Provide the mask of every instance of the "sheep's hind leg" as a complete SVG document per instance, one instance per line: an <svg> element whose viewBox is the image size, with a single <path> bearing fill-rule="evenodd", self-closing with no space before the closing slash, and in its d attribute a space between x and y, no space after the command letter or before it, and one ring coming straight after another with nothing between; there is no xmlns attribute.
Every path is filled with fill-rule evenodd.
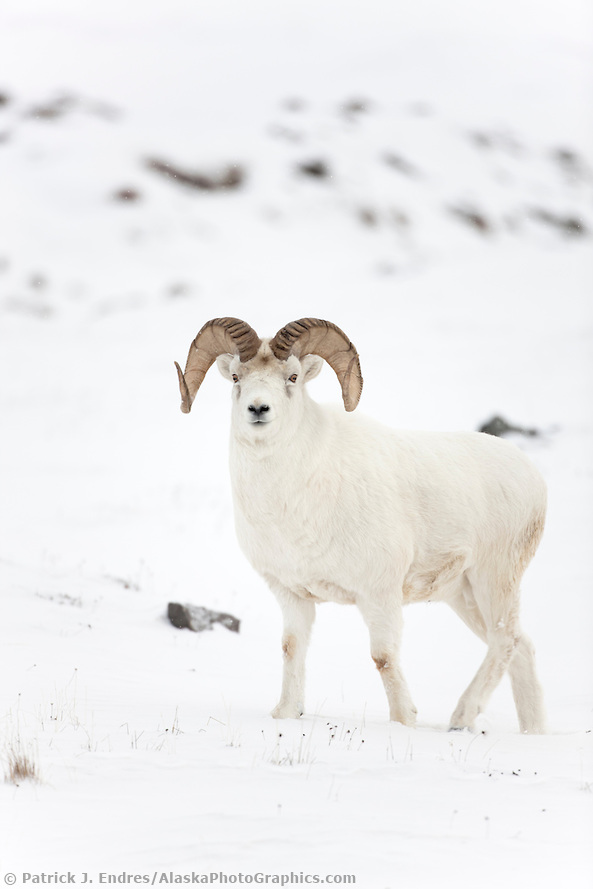
<svg viewBox="0 0 593 889"><path fill-rule="evenodd" d="M451 718L450 729L473 728L476 717L483 712L490 697L510 665L521 639L521 633L518 620L518 590L508 588L504 593L505 583L491 580L487 583L478 578L466 578L469 582L455 601L450 603L462 618L488 645L487 653L474 678L461 697ZM492 584L501 592L492 594Z"/></svg>
<svg viewBox="0 0 593 889"><path fill-rule="evenodd" d="M368 627L370 636L371 656L380 674L388 700L390 719L411 727L415 724L417 711L414 705L399 663L399 658L402 624L401 608L397 603L389 602L385 608L376 608L363 601L358 600L357 604Z"/></svg>
<svg viewBox="0 0 593 889"><path fill-rule="evenodd" d="M275 718L299 718L304 711L305 661L315 614L315 604L297 596L290 591L276 585L270 585L282 609L283 621L282 649L283 655L283 677L280 701L270 714Z"/></svg>
<svg viewBox="0 0 593 889"><path fill-rule="evenodd" d="M540 734L545 732L545 711L542 688L536 675L534 649L530 639L523 634L519 639L509 667L513 695L519 720L520 732Z"/></svg>
<svg viewBox="0 0 593 889"><path fill-rule="evenodd" d="M543 733L545 729L545 713L542 690L536 674L533 645L527 636L522 633L516 615L517 607L511 607L510 619L500 618L496 627L489 633L484 618L475 598L469 582L466 577L456 596L448 603L474 633L490 647L486 658L475 678L460 700L451 720L451 730L471 727L476 716L483 710L490 695L501 679L504 672L508 668L521 733ZM496 664L497 655L490 648L502 650L502 659ZM512 633L508 632L507 623L512 627Z"/></svg>
<svg viewBox="0 0 593 889"><path fill-rule="evenodd" d="M461 697L451 719L450 730L467 728L472 729L477 716L483 712L492 693L498 685L509 665L514 653L518 639L504 628L500 628L488 634L488 650L485 658L471 683Z"/></svg>

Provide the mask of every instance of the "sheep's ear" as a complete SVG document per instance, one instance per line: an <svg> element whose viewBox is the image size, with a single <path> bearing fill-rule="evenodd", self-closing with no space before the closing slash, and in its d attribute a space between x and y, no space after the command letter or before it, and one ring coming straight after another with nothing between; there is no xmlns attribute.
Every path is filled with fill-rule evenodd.
<svg viewBox="0 0 593 889"><path fill-rule="evenodd" d="M323 366L324 360L320 357L314 354L308 354L301 359L301 366L304 372L304 378L305 382L314 379L320 372Z"/></svg>
<svg viewBox="0 0 593 889"><path fill-rule="evenodd" d="M235 356L226 353L221 355L216 358L216 362L218 369L223 377L228 380L232 382L232 377L230 369L230 366L235 357Z"/></svg>

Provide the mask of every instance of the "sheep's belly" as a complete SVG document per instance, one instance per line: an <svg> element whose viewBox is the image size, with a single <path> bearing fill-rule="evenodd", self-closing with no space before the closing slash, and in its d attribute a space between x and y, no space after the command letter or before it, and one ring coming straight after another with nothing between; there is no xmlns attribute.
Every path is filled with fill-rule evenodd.
<svg viewBox="0 0 593 889"><path fill-rule="evenodd" d="M445 599L456 592L464 581L464 577L469 561L465 553L450 553L431 559L428 565L413 564L406 574L402 587L402 596L404 604L433 600ZM332 582L324 581L311 581L302 586L288 585L299 597L319 603L324 602L333 602L341 604L355 604L359 597L355 591L346 589Z"/></svg>
<svg viewBox="0 0 593 889"><path fill-rule="evenodd" d="M402 587L404 603L409 603L427 601L433 599L443 599L459 587L468 564L468 559L464 553L451 553L434 560L429 566L421 566L412 565L405 577Z"/></svg>
<svg viewBox="0 0 593 889"><path fill-rule="evenodd" d="M300 588L295 591L301 598L312 600L318 603L325 602L333 602L341 604L354 604L356 600L356 594L340 587L332 583L323 581L309 583L306 588Z"/></svg>

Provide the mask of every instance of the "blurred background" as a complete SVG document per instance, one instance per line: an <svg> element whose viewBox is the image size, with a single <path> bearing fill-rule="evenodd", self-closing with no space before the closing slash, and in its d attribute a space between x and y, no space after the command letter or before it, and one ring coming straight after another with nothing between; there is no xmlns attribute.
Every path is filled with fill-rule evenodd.
<svg viewBox="0 0 593 889"><path fill-rule="evenodd" d="M586 2L409 2L245 2L89 2L82 5L68 0L4 0L0 14L0 170L1 174L0 311L45 317L77 313L89 318L115 311L138 311L148 305L192 301L197 322L215 306L248 310L254 299L263 309L317 304L330 290L345 297L364 288L367 307L399 299L401 280L474 254L576 249L591 237L591 9Z"/></svg>

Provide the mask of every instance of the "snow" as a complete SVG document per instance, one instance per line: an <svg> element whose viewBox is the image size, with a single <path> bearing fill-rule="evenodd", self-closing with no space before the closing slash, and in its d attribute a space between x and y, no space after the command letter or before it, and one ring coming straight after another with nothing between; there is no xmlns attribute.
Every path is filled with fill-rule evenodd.
<svg viewBox="0 0 593 889"><path fill-rule="evenodd" d="M198 874L248 875L355 875L363 887L588 886L592 867L593 565L592 233L591 10L578 0L387 4L371 0L355 9L338 2L144 3L4 0L0 14L0 195L0 480L0 570L3 610L0 698L0 757L5 771L15 750L35 762L40 780L0 783L0 874L75 874L77 880ZM360 410L403 428L473 429L496 413L543 432L538 438L516 437L549 481L550 505L546 535L523 583L523 624L534 641L549 714L548 735L520 736L508 682L501 683L476 734L446 732L449 716L483 656L483 647L445 606L416 605L407 610L402 663L420 715L416 730L389 723L381 682L370 662L366 632L354 608L320 607L308 662L307 713L297 722L270 719L280 686L280 616L273 598L242 557L235 541L227 470L228 388L213 370L189 419L181 414L173 359L183 362L191 339L206 320L219 315L242 316L264 336L302 315L326 317L339 324L359 347L365 384ZM244 187L226 192L196 192L159 176L145 165L151 156L208 174L237 163L247 171ZM165 620L168 601L190 602L240 617L241 633L178 631ZM320 401L340 398L328 369L310 387ZM325 161L332 176L314 179L297 173L300 162ZM123 202L113 196L123 188L136 189L139 200ZM55 117L33 114L63 97ZM580 232L557 224L580 220Z"/></svg>

